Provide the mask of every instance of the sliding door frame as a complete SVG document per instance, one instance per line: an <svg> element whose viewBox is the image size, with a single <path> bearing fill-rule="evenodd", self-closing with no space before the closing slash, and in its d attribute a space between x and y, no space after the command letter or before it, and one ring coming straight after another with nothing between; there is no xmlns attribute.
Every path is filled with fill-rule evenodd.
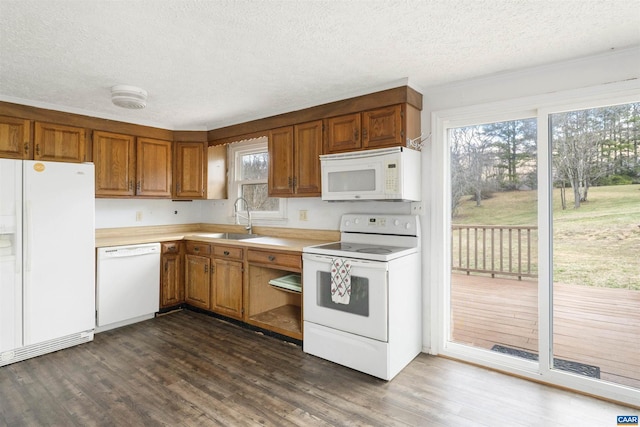
<svg viewBox="0 0 640 427"><path fill-rule="evenodd" d="M552 368L553 352L552 310L553 304L552 270L553 260L552 242L553 230L552 226L551 151L549 132L549 115L553 113L640 101L640 81L626 81L598 86L543 95L433 112L431 118L432 140L428 165L431 169L430 198L432 202L429 236L430 271L427 275L431 315L424 326L430 328L431 346L430 353L462 360L531 379L633 405L640 401L640 390L562 371ZM538 219L539 265L538 287L539 361L535 362L503 355L484 349L475 348L449 341L450 329L451 244L450 240L451 224L451 174L448 129L484 123L514 120L524 118L537 118Z"/></svg>

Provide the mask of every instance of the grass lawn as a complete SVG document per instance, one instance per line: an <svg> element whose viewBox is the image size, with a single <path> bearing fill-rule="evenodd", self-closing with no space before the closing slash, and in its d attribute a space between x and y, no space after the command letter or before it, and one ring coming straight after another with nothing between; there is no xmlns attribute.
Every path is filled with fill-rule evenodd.
<svg viewBox="0 0 640 427"><path fill-rule="evenodd" d="M617 186L594 187L589 190L589 200L578 209L569 208L563 211L560 202L559 190L554 190L553 201L554 281L564 283L640 290L640 185L621 185ZM494 197L483 201L481 207L476 207L473 200L465 200L453 220L453 224L499 225L537 225L537 191L514 191L513 192L495 193ZM573 196L569 188L566 195Z"/></svg>

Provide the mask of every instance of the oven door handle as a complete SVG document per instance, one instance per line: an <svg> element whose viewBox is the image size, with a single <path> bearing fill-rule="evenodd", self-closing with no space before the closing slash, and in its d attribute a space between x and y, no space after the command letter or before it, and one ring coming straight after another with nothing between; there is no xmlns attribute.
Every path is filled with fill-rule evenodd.
<svg viewBox="0 0 640 427"><path fill-rule="evenodd" d="M307 253L303 253L303 264L305 260L310 261L324 263L328 265L331 264L332 260L336 258L341 258L348 259L351 263L352 267L358 267L372 269L388 270L388 264L386 261L382 261L364 260L347 257L343 257L326 255L311 254Z"/></svg>

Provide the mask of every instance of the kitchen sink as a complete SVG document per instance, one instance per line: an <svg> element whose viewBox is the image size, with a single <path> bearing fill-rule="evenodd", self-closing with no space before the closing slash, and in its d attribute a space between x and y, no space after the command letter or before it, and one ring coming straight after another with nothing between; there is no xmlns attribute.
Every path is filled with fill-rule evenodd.
<svg viewBox="0 0 640 427"><path fill-rule="evenodd" d="M242 240L260 237L260 236L256 234L240 233L199 233L194 235L197 237L214 238L234 240Z"/></svg>

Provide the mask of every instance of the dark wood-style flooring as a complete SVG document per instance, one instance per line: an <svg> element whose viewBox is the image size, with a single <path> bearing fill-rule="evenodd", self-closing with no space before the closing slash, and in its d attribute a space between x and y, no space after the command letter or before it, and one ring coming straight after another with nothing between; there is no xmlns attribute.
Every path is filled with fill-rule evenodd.
<svg viewBox="0 0 640 427"><path fill-rule="evenodd" d="M13 426L254 426L572 426L615 426L617 415L638 414L637 410L450 360L421 354L392 381L387 382L306 354L299 347L199 313L180 311L137 324L98 334L93 342L0 368L0 425Z"/></svg>

